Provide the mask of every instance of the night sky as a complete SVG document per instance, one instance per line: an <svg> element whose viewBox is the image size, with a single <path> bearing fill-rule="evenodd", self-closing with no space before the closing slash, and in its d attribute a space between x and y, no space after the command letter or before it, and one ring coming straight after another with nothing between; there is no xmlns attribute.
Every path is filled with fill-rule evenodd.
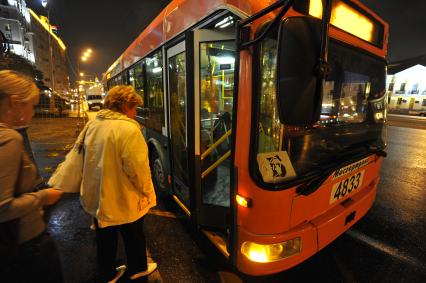
<svg viewBox="0 0 426 283"><path fill-rule="evenodd" d="M51 4L50 16L52 24L58 25L59 35L68 48L69 56L74 63L83 51L90 46L94 51L94 55L89 62L80 65L80 69L86 73L99 75L107 69L114 61L152 20L170 1L166 0L126 0L122 1L102 0L50 0ZM426 0L360 0L364 3L390 24L389 54L387 59L391 62L416 56L426 54ZM39 0L27 0L28 6L40 14L47 14Z"/></svg>

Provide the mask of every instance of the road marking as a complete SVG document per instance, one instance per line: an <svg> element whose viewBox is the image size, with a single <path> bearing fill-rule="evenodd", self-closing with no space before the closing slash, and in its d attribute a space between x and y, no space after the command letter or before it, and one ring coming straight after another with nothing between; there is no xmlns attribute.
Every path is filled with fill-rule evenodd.
<svg viewBox="0 0 426 283"><path fill-rule="evenodd" d="M404 252L392 247L385 244L368 236L361 232L353 229L346 231L347 235L359 241L364 243L373 248L381 252L391 256L399 260L419 268L425 269L424 264L417 259L408 255L404 254Z"/></svg>

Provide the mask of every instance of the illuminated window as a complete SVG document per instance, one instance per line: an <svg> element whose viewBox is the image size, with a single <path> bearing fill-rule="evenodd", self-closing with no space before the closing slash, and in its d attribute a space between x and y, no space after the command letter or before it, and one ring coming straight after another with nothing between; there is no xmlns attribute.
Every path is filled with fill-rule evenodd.
<svg viewBox="0 0 426 283"><path fill-rule="evenodd" d="M145 59L146 69L146 92L145 99L146 99L144 107L149 109L151 117L147 120L147 127L152 129L158 132L162 133L162 127L165 126L164 111L164 107L163 70L163 59L161 51L155 53L151 56Z"/></svg>

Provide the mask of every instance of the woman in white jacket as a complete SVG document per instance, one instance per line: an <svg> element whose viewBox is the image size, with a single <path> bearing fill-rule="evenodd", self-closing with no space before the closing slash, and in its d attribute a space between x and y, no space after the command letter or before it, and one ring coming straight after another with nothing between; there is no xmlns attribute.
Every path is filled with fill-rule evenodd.
<svg viewBox="0 0 426 283"><path fill-rule="evenodd" d="M98 112L95 120L88 123L84 143L85 148L83 176L81 190L81 203L86 212L93 216L96 229L97 256L100 269L101 282L116 282L124 273L126 267L115 268L115 261L118 231L122 235L127 259L127 268L126 273L132 281L148 275L156 269L157 263L147 263L146 244L143 228L144 216L150 208L156 205L156 198L150 171L147 145L141 132L139 124L134 120L136 113L136 107L143 102L132 86L116 86L108 92L105 101L105 109Z"/></svg>

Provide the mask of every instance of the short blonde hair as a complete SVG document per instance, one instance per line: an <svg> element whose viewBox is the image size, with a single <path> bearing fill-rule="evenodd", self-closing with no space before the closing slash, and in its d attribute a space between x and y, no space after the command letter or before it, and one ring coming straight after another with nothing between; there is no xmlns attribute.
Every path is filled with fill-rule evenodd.
<svg viewBox="0 0 426 283"><path fill-rule="evenodd" d="M143 101L141 97L136 93L135 89L131 86L121 85L117 85L109 90L104 103L105 108L118 112L122 112L124 105L130 108L136 106L142 105Z"/></svg>
<svg viewBox="0 0 426 283"><path fill-rule="evenodd" d="M39 93L39 89L31 78L26 75L19 72L14 71L10 70L0 70L0 100L2 100L13 95L17 97L19 101L23 102L27 102L33 98L38 97Z"/></svg>

